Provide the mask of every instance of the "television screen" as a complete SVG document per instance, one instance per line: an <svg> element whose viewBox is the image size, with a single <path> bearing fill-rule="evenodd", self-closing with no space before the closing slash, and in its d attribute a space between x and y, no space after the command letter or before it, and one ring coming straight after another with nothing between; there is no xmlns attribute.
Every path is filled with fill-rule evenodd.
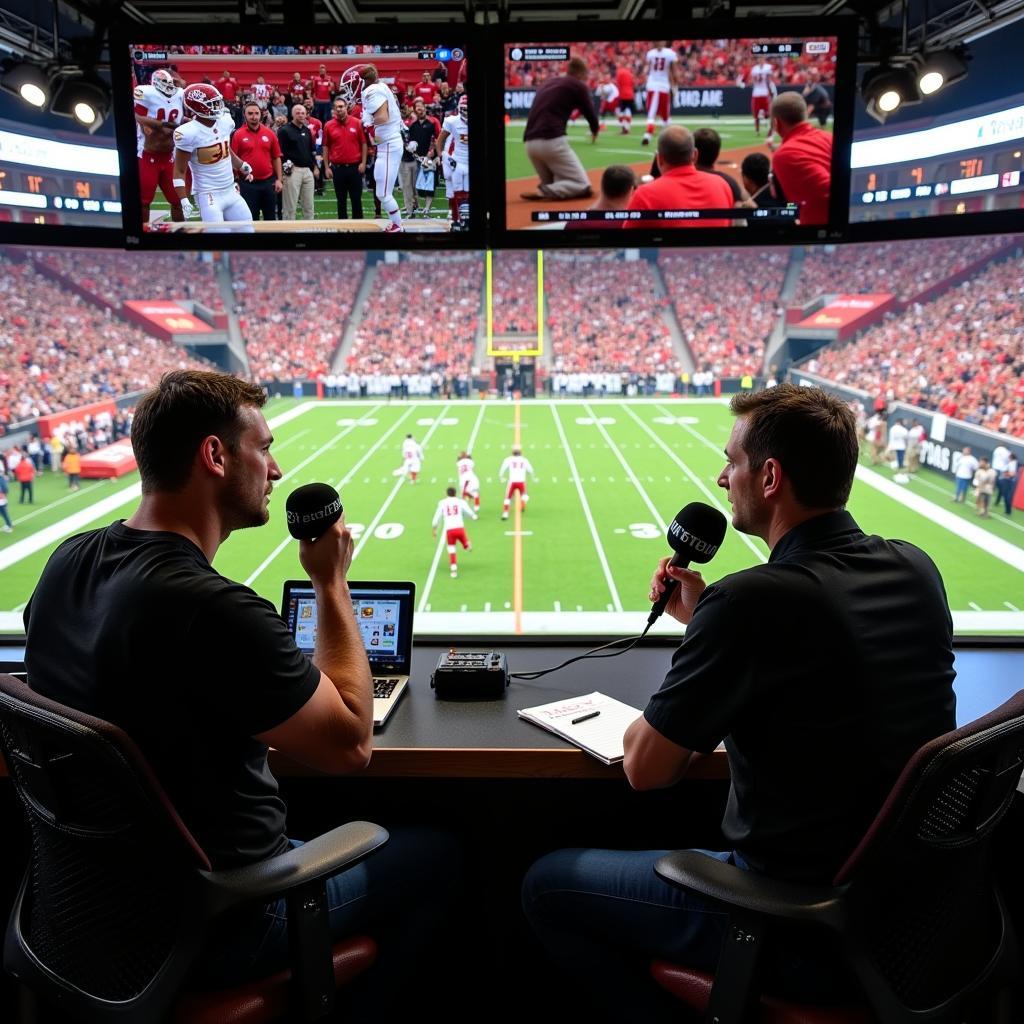
<svg viewBox="0 0 1024 1024"><path fill-rule="evenodd" d="M481 228L484 210L470 201L469 178L475 156L469 141L469 68L464 28L433 40L378 32L371 40L312 41L304 38L284 39L277 45L239 41L241 30L213 38L209 30L176 29L173 41L135 37L114 46L123 61L117 76L118 145L125 196L124 223L128 246L154 248L409 248L468 245Z"/></svg>
<svg viewBox="0 0 1024 1024"><path fill-rule="evenodd" d="M521 245L570 233L560 244L677 245L835 239L845 229L854 47L841 23L787 21L688 31L647 22L626 24L563 28L502 39L501 108L490 115L504 118L503 180L497 182L496 227L504 244Z"/></svg>

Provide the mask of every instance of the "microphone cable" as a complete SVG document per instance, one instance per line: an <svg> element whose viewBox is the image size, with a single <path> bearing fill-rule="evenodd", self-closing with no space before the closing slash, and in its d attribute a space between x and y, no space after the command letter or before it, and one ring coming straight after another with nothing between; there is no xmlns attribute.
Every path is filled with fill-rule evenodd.
<svg viewBox="0 0 1024 1024"><path fill-rule="evenodd" d="M558 665L545 669L527 672L509 673L509 679L534 680L579 661L590 658L606 658L618 656L631 650L645 638L653 623L649 621L640 636L620 638L600 646L580 655L570 658ZM629 643L626 647L606 653L598 653L624 643Z"/></svg>

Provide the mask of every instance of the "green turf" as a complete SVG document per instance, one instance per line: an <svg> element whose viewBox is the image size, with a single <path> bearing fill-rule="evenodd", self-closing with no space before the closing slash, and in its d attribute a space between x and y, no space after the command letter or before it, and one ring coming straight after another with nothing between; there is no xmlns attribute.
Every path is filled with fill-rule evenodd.
<svg viewBox="0 0 1024 1024"><path fill-rule="evenodd" d="M604 119L605 127L593 144L589 128L583 120L567 127L567 133L571 147L579 157L585 169L602 169L612 164L644 165L646 170L653 158L653 146L642 146L646 121L643 116L634 116L632 130L628 135L621 134L617 123L608 118ZM684 124L689 128L714 127L721 135L723 152L733 149L760 145L768 155L764 131L758 136L749 117L718 117L705 116L685 119L674 118L672 124ZM509 180L534 177L534 169L526 154L522 141L525 121L514 121L505 125L506 153L506 174ZM825 130L832 132L832 122L828 121ZM720 163L728 163L724 155Z"/></svg>
<svg viewBox="0 0 1024 1024"><path fill-rule="evenodd" d="M224 575L246 582L277 605L283 580L301 575L296 548L284 527L284 496L298 484L326 479L340 489L348 523L359 533L352 579L413 579L417 585L421 627L445 631L462 621L508 630L513 609L513 521L499 519L503 489L496 474L515 437L515 407L510 401L297 403L293 399L273 401L265 408L275 436L274 452L286 477L275 489L268 526L235 533L219 551L215 565ZM724 403L712 401L539 401L520 405L522 443L537 475L529 486L531 501L522 522L523 607L526 630L628 632L631 627L609 612L635 613L642 627L651 567L666 550L664 528L681 506L696 499L727 505L716 484L732 419ZM979 520L971 508L951 503L952 482L927 470L899 490L930 503L916 510L857 479L850 502L851 511L866 530L919 543L939 564L954 612L1002 612L995 621L958 626L958 632L1024 633L1024 573L1008 561L1024 552L1024 518ZM51 535L40 549L11 561L12 546L137 483L137 474L107 482L85 482L81 491L69 495L63 475L44 474L37 482L35 507L19 506L16 484L11 493L15 533L0 535L0 613L20 611L58 537ZM474 550L459 554L460 577L451 580L442 543L431 538L431 518L447 484L455 482L455 459L471 439L482 488L481 520L467 523ZM767 558L765 545L730 530L718 556L704 569L711 581ZM410 431L423 445L425 456L420 483L412 485L392 473L401 463L401 441ZM131 492L116 507L83 516L75 533L129 515L138 500ZM892 481L893 470L878 466L870 480ZM980 545L967 537L973 527L984 531ZM1002 541L1008 544L1001 559L993 549ZM945 511L955 516L949 524L940 522ZM0 617L9 631L13 616Z"/></svg>

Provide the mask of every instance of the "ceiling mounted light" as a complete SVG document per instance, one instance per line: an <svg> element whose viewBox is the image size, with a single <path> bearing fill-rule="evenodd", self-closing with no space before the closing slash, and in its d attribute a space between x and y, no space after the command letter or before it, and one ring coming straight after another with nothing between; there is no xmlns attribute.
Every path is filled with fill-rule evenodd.
<svg viewBox="0 0 1024 1024"><path fill-rule="evenodd" d="M37 108L44 108L50 100L50 87L49 78L44 68L37 64L25 61L9 60L0 69L0 88Z"/></svg>
<svg viewBox="0 0 1024 1024"><path fill-rule="evenodd" d="M906 66L893 66L883 64L865 72L861 82L861 92L868 113L881 123L885 123L887 117L903 107L921 102L922 97L913 68Z"/></svg>
<svg viewBox="0 0 1024 1024"><path fill-rule="evenodd" d="M968 73L967 62L970 58L964 48L960 47L922 55L917 65L917 82L920 92L925 95L931 95L943 88L959 81L966 77Z"/></svg>
<svg viewBox="0 0 1024 1024"><path fill-rule="evenodd" d="M60 82L55 87L51 108L51 113L73 118L91 133L95 132L105 121L110 107L110 89L103 81L93 74L87 73L69 73L64 72Z"/></svg>

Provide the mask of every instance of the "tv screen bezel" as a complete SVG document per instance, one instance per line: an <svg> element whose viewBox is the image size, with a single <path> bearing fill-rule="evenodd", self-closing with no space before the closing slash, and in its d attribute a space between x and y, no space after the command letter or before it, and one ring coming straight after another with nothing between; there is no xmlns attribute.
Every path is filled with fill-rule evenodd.
<svg viewBox="0 0 1024 1024"><path fill-rule="evenodd" d="M195 234L140 231L137 216L140 207L136 149L135 119L132 113L132 65L129 46L141 44L170 45L267 45L266 29L249 25L212 25L189 21L171 26L121 25L112 31L110 46L116 138L121 170L123 240L126 249L165 251L277 251L310 250L337 251L400 251L479 250L485 247L486 206L482 199L474 203L471 190L469 230L461 232L404 232L396 235L383 232L274 232ZM426 23L422 28L392 25L313 25L295 30L296 45L304 45L302 37L309 38L309 45L424 44L424 37L450 35L452 45L464 47L467 59L466 94L484 92L483 74L475 66L485 58L484 38L479 29L471 25ZM485 163L484 144L470 144L470 181L483 181ZM303 62L316 61L318 54L300 54L295 56Z"/></svg>
<svg viewBox="0 0 1024 1024"><path fill-rule="evenodd" d="M498 171L489 181L490 235L494 248L659 248L799 244L808 242L835 243L847 240L850 186L849 156L852 139L857 56L856 20L848 17L811 18L787 17L775 19L739 19L551 22L531 26L524 22L507 23L493 30L489 37L486 65L489 126L493 126L489 153ZM505 56L508 46L522 42L611 41L623 39L763 37L825 35L837 37L838 53L833 111L833 153L829 224L822 226L760 226L753 228L634 229L626 237L620 227L575 229L567 236L565 232L508 228L506 218L506 156L504 122ZM652 150L639 148L638 152L650 157Z"/></svg>

